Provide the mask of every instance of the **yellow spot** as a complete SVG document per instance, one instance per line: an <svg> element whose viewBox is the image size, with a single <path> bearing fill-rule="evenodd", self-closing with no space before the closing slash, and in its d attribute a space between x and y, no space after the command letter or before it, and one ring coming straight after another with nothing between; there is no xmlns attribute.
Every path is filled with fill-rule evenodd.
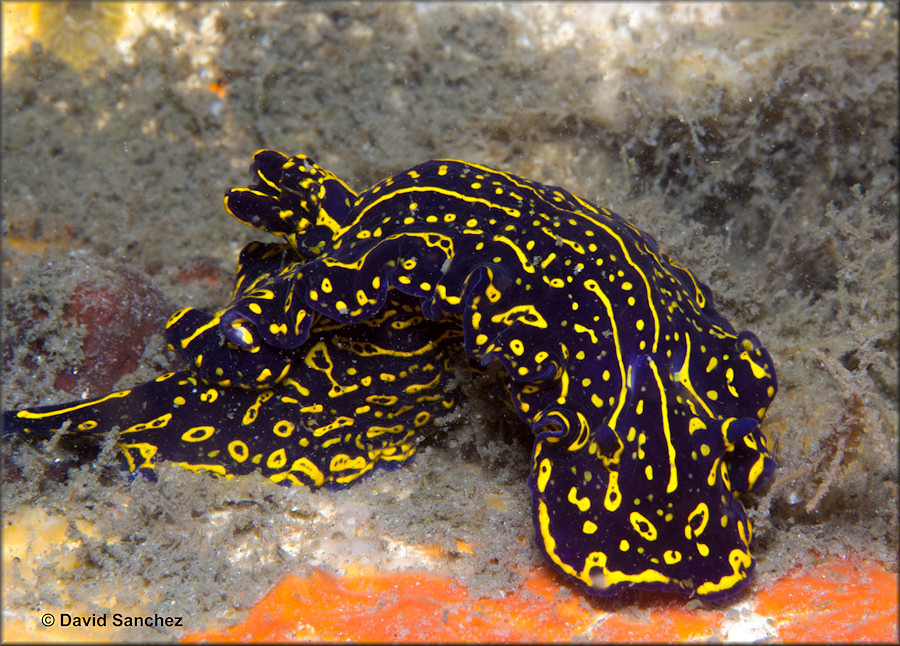
<svg viewBox="0 0 900 646"><path fill-rule="evenodd" d="M544 492L551 475L551 465L549 459L544 458L540 464L537 482L538 489L540 493Z"/></svg>
<svg viewBox="0 0 900 646"><path fill-rule="evenodd" d="M681 561L682 556L680 552L671 550L666 550L663 556L665 563L669 565L673 565Z"/></svg>
<svg viewBox="0 0 900 646"><path fill-rule="evenodd" d="M185 442L200 442L205 440L212 436L215 431L215 427L211 426L201 426L197 427L194 427L185 432L181 437L181 440Z"/></svg>
<svg viewBox="0 0 900 646"><path fill-rule="evenodd" d="M273 428L273 433L280 437L289 437L295 429L295 425L289 421L285 420L280 420L282 421L277 422Z"/></svg>
<svg viewBox="0 0 900 646"><path fill-rule="evenodd" d="M354 470L362 470L369 464L363 456L358 456L352 459L347 454L337 454L332 459L329 466L330 471L335 472L351 469Z"/></svg>
<svg viewBox="0 0 900 646"><path fill-rule="evenodd" d="M657 537L657 531L655 527L648 519L638 512L631 512L630 517L630 521L633 528L640 536L649 541L655 541Z"/></svg>
<svg viewBox="0 0 900 646"><path fill-rule="evenodd" d="M590 508L590 499L587 497L579 498L577 490L573 485L569 491L567 500L578 508L582 512L587 512Z"/></svg>
<svg viewBox="0 0 900 646"><path fill-rule="evenodd" d="M249 455L249 450L246 444L238 439L228 444L228 452L235 461L239 463L246 461Z"/></svg>
<svg viewBox="0 0 900 646"><path fill-rule="evenodd" d="M689 422L689 433L693 436L696 431L701 430L705 430L707 427L705 423L701 419L697 417L692 417Z"/></svg>
<svg viewBox="0 0 900 646"><path fill-rule="evenodd" d="M317 486L324 484L325 478L321 471L307 458L301 458L294 461L289 471L299 472L305 475ZM284 473L274 474L269 478L277 483L285 479L289 479L300 484L293 475L289 473Z"/></svg>
<svg viewBox="0 0 900 646"><path fill-rule="evenodd" d="M582 530L584 534L588 534L589 535L593 534L597 531L598 527L594 522L588 520L584 522Z"/></svg>
<svg viewBox="0 0 900 646"><path fill-rule="evenodd" d="M269 468L274 469L279 469L286 465L287 459L286 454L284 449L278 449L270 454L265 465Z"/></svg>
<svg viewBox="0 0 900 646"><path fill-rule="evenodd" d="M705 502L700 502L694 509L688 517L688 523L685 527L685 537L689 540L700 536L707 526L709 518L709 509ZM700 523L694 528L694 520L699 518Z"/></svg>
<svg viewBox="0 0 900 646"><path fill-rule="evenodd" d="M578 333L587 333L589 336L593 344L597 344L598 342L597 336L593 330L575 322L573 329Z"/></svg>

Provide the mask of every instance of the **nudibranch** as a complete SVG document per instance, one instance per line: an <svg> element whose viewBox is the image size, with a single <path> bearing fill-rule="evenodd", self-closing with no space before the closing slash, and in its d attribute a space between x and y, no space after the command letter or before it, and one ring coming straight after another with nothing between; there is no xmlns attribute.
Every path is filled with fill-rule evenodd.
<svg viewBox="0 0 900 646"><path fill-rule="evenodd" d="M226 477L258 468L276 482L343 487L375 467L399 467L452 409L458 397L450 361L460 351L476 366L497 361L505 370L509 403L535 435L529 484L538 546L549 564L592 594L613 595L628 589L663 589L717 601L746 588L753 571L752 528L739 496L764 486L777 467L760 424L778 388L772 359L753 332L738 332L714 309L710 289L663 253L654 239L618 215L568 191L479 165L449 159L427 161L382 181L359 194L309 158L262 150L253 157L251 186L227 191L224 208L239 221L283 238L278 244L251 243L242 254L232 303L213 316L186 307L167 323L166 338L190 366L133 389L89 401L5 413L5 431L44 438L68 420L77 432L101 433L119 425L119 446L129 469L149 470L160 459Z"/></svg>

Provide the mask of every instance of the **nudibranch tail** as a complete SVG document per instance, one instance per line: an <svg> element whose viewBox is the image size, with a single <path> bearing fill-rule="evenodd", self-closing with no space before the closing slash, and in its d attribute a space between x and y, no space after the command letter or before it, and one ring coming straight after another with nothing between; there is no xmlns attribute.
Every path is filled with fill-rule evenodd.
<svg viewBox="0 0 900 646"><path fill-rule="evenodd" d="M363 325L364 330L344 336L337 330L309 346L301 357L302 370L282 380L278 387L255 390L210 385L187 371L170 373L129 390L109 394L97 399L4 413L4 437L14 434L35 441L47 439L66 422L70 423L67 433L101 435L118 425L123 466L130 471L152 471L160 460L172 461L185 468L226 478L258 470L273 481L317 487L343 488L374 468L396 469L411 458L422 440L436 431L461 394L447 386L453 370L444 351L458 341L451 335L425 341L400 332L407 339L387 344L381 329ZM395 320L409 320L407 311Z"/></svg>
<svg viewBox="0 0 900 646"><path fill-rule="evenodd" d="M68 421L66 434L98 437L118 426L120 436L117 444L125 469L150 473L162 459L191 470L208 472L221 478L258 471L275 482L316 487L343 488L374 469L396 469L412 458L421 442L444 424L462 394L451 383L451 357L461 344L461 332L423 320L416 302L397 294L388 301L378 320L343 327L326 320L312 328L313 340L292 352L274 350L262 342L257 351L245 350L219 337L209 315L191 309L183 313L169 331L179 330L189 337L205 337L205 345L188 344L182 353L199 348L207 354L190 358L193 365L224 366L231 376L262 374L269 378L222 385L200 379L195 372L182 371L167 374L129 390L112 393L96 399L4 413L4 437L16 435L33 442L48 439ZM286 371L277 378L265 368L274 355L288 361Z"/></svg>

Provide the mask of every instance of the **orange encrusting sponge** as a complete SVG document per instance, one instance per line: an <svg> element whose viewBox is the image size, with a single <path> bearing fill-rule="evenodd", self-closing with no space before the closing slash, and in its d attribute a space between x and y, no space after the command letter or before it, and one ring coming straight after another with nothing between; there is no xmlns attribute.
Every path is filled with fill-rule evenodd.
<svg viewBox="0 0 900 646"><path fill-rule="evenodd" d="M774 616L778 624L778 635L781 640L792 642L898 642L898 576L879 563L848 558L844 560L827 560L816 569L790 573L767 590L760 591L757 598L756 613Z"/></svg>
<svg viewBox="0 0 900 646"><path fill-rule="evenodd" d="M550 570L542 567L529 575L525 584L513 594L501 599L475 599L455 580L423 574L366 572L336 577L314 568L309 576L288 575L251 609L246 621L229 628L186 635L183 641L319 641L348 640L361 642L522 641L562 642L578 637L592 637L606 641L687 641L722 635L728 630L725 609L686 609L683 599L662 595L648 595L650 602L633 611L601 609L589 598L561 586ZM849 560L827 562L814 571L789 574L748 601L754 615L770 628L769 638L786 641L864 640L897 641L897 577L878 563Z"/></svg>

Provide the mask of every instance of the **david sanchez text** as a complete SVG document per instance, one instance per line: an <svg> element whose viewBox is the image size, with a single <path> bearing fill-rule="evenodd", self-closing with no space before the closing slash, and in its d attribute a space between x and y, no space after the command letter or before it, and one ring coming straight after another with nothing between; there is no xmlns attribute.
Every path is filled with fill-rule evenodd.
<svg viewBox="0 0 900 646"><path fill-rule="evenodd" d="M60 627L105 627L109 626L116 627L181 627L183 618L179 616L143 615L128 616L121 613L106 614L93 614L86 616L71 615L67 613L59 613ZM111 620L109 624L107 622L109 618Z"/></svg>

